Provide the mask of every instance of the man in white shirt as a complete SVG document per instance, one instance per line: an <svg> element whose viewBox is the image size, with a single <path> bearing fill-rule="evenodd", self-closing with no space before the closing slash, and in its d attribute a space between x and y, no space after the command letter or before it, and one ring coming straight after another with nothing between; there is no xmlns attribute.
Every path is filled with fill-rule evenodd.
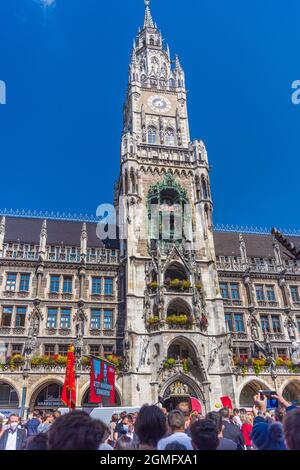
<svg viewBox="0 0 300 470"><path fill-rule="evenodd" d="M188 450L193 450L191 439L185 432L185 418L183 414L180 410L172 410L168 415L168 425L170 429L171 433L168 437L161 439L158 443L157 450L165 450L165 447L169 444L175 443L175 442L180 444L184 446Z"/></svg>
<svg viewBox="0 0 300 470"><path fill-rule="evenodd" d="M13 413L9 418L8 424L9 426L7 430L5 430L0 440L0 450L20 450L24 449L26 438L26 431L22 429L18 428L19 424L19 417Z"/></svg>

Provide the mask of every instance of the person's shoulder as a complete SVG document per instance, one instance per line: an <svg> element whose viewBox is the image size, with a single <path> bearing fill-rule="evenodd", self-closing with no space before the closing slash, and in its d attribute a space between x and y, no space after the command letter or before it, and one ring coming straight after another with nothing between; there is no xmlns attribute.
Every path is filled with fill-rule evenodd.
<svg viewBox="0 0 300 470"><path fill-rule="evenodd" d="M233 441L231 439L225 438L224 437L220 439L220 443L218 447L218 450L237 450L237 444Z"/></svg>

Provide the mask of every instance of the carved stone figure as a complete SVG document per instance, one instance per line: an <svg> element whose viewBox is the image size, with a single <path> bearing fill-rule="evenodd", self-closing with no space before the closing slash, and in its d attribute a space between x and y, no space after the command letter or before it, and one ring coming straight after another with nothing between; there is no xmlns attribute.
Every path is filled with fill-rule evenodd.
<svg viewBox="0 0 300 470"><path fill-rule="evenodd" d="M291 322L289 322L287 326L287 328L288 334L290 339L294 339L295 337L295 332L293 326Z"/></svg>
<svg viewBox="0 0 300 470"><path fill-rule="evenodd" d="M253 319L252 318L250 326L251 332L251 336L254 341L258 341L259 337L259 334L257 325L255 320Z"/></svg>

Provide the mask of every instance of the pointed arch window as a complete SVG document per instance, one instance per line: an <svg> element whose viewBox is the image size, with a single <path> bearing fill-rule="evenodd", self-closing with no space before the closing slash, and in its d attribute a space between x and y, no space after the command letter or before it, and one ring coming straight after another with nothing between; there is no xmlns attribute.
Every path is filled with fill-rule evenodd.
<svg viewBox="0 0 300 470"><path fill-rule="evenodd" d="M170 88L176 88L176 82L173 78L171 79L170 80Z"/></svg>
<svg viewBox="0 0 300 470"><path fill-rule="evenodd" d="M156 144L157 142L157 130L154 126L150 126L148 129L148 143L151 144Z"/></svg>
<svg viewBox="0 0 300 470"><path fill-rule="evenodd" d="M150 45L155 45L155 41L153 36L151 36L150 39Z"/></svg>
<svg viewBox="0 0 300 470"><path fill-rule="evenodd" d="M173 129L169 128L166 130L165 139L165 144L168 146L174 146L175 144L175 134Z"/></svg>
<svg viewBox="0 0 300 470"><path fill-rule="evenodd" d="M203 197L204 199L208 199L208 195L207 186L206 182L204 178L202 178L202 187Z"/></svg>

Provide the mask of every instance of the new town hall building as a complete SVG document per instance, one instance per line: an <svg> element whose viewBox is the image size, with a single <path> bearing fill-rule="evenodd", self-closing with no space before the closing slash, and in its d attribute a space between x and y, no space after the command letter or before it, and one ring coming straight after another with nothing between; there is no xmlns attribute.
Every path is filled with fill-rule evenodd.
<svg viewBox="0 0 300 470"><path fill-rule="evenodd" d="M159 402L160 397L168 407L190 396L198 398L205 410L216 409L222 396L230 396L236 406L252 406L252 396L260 389L275 389L294 401L300 399L300 371L290 358L300 339L300 266L270 234L213 230L208 156L203 141L190 141L184 72L179 60L171 61L169 48L163 48L162 37L151 16L148 1L146 5L144 26L136 36L129 69L129 81L124 110L124 126L121 146L120 177L115 186L115 207L122 233L117 240L101 240L97 235L97 222L9 215L0 220L0 411L20 409L24 412L57 407L64 378L66 354L70 343L74 343L77 357L77 405L85 407L93 405L89 403L89 355L104 356L117 365L117 403L125 406Z"/></svg>

